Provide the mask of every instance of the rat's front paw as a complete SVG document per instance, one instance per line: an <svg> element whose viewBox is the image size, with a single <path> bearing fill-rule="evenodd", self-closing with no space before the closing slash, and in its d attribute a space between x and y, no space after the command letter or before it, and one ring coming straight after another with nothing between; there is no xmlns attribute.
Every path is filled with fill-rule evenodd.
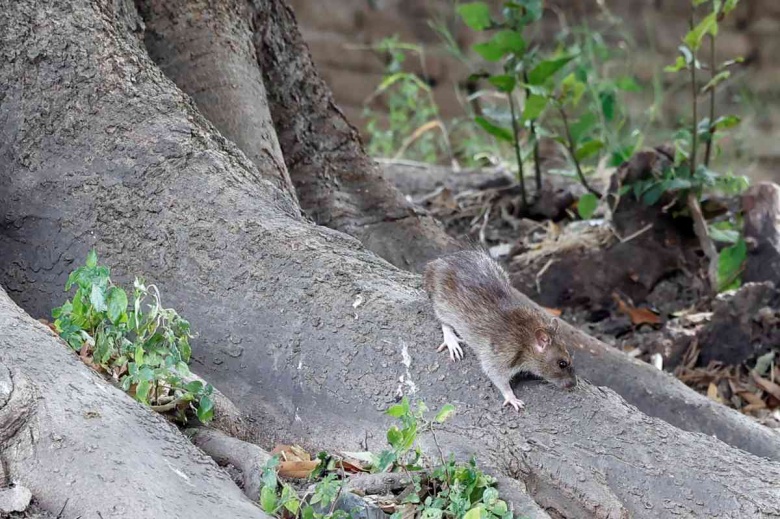
<svg viewBox="0 0 780 519"><path fill-rule="evenodd" d="M449 352L450 357L454 361L463 359L463 351L460 345L460 340L451 328L446 325L442 325L442 329L444 337L444 341L436 351L441 352L446 348Z"/></svg>
<svg viewBox="0 0 780 519"><path fill-rule="evenodd" d="M519 412L523 409L525 405L523 401L519 399L513 394L510 395L506 395L504 401L503 406L511 405L515 410Z"/></svg>

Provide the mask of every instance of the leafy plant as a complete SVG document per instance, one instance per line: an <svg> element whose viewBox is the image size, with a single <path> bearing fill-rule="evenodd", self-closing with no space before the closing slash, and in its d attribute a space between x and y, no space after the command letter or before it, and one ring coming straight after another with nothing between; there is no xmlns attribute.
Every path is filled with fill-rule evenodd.
<svg viewBox="0 0 780 519"><path fill-rule="evenodd" d="M106 373L137 400L159 411L177 410L180 419L185 420L185 411L192 406L201 422L209 422L213 417L212 386L193 379L188 367L191 354L190 339L192 337L189 324L175 310L163 307L156 285L145 285L141 279L135 278L132 301L128 301L127 293L111 281L109 268L98 264L97 253L93 250L87 255L86 264L73 271L69 276L65 288L66 292L76 287L74 296L52 312L56 331L85 360L98 370Z"/></svg>
<svg viewBox="0 0 780 519"><path fill-rule="evenodd" d="M335 508L343 487L344 482L333 473L325 475L314 487L313 492L300 497L295 489L287 483L280 482L278 477L279 455L275 455L269 460L263 470L262 483L260 494L260 504L262 509L270 515L281 518L322 519L348 519L354 516L354 513Z"/></svg>
<svg viewBox="0 0 780 519"><path fill-rule="evenodd" d="M375 156L396 157L406 156L427 162L437 162L440 156L451 156L447 130L438 113L438 108L434 100L430 86L416 74L404 70L404 64L408 54L418 55L424 68L424 55L422 46L401 42L397 35L382 40L374 49L387 56L387 63L383 79L367 102L363 114L367 121L366 128L371 137L368 144L368 153ZM370 104L380 96L386 104L387 110L386 119L370 108Z"/></svg>
<svg viewBox="0 0 780 519"><path fill-rule="evenodd" d="M429 519L456 518L487 519L512 519L513 514L506 502L501 499L495 485L495 479L481 471L473 458L467 463L456 462L452 456L445 458L436 438L435 428L449 419L455 412L455 407L447 403L432 417L428 417L428 409L422 401L412 406L406 397L401 402L389 408L386 413L401 422L386 431L389 448L378 453L344 453L352 457L365 461L370 472L401 471L407 474L413 485L402 494L403 498L392 518L399 519L409 514ZM291 519L300 517L306 519L345 519L354 515L335 508L344 483L335 474L324 471L312 473L313 477L326 475L316 485L312 493L299 498L292 487L279 481L277 475L279 461L276 456L270 460L264 470L260 501L263 509L275 517ZM424 456L417 440L420 433L430 434L439 452L439 459L434 461ZM328 458L327 454L321 452L320 459ZM328 464L320 463L323 468Z"/></svg>
<svg viewBox="0 0 780 519"><path fill-rule="evenodd" d="M741 61L741 59L727 61L719 65L715 64L715 42L721 20L736 7L738 0L691 0L690 28L679 48L680 54L675 63L666 69L670 72L687 72L690 84L692 121L690 127L679 132L675 144L675 156L673 170L645 190L647 202L652 203L659 191L678 190L685 200L688 211L694 223L694 229L709 262L708 277L713 290L718 291L739 284L738 276L746 255L738 244L718 252L701 209L700 199L708 188L720 188L727 191L738 189L747 182L742 181L734 182L734 176L721 177L709 169L715 135L738 124L740 119L732 114L715 118L715 90L730 77L729 67ZM709 40L709 80L702 87L698 72L704 68L698 57L706 38ZM709 116L700 119L698 111L699 97L709 95ZM706 6L710 12L699 21L695 21L699 6ZM701 158L700 142L705 142L705 150Z"/></svg>

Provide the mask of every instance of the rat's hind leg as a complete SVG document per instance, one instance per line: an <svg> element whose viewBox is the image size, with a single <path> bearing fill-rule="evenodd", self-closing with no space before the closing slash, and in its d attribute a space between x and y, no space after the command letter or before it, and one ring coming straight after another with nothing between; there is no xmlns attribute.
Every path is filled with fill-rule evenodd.
<svg viewBox="0 0 780 519"><path fill-rule="evenodd" d="M446 347L449 351L450 356L453 361L463 359L463 351L460 345L460 340L451 327L445 324L442 324L442 330L444 338L444 341L437 350L439 352L443 351Z"/></svg>

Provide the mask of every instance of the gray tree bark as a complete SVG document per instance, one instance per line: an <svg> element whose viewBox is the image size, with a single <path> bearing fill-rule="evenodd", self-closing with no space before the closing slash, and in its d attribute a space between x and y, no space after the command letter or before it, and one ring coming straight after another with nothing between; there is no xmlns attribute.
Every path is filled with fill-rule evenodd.
<svg viewBox="0 0 780 519"><path fill-rule="evenodd" d="M61 291L68 273L93 245L121 282L138 273L159 286L167 304L178 308L200 334L194 343L195 371L213 382L253 420L254 440L264 444L283 439L316 448L356 450L368 435L370 449L381 449L388 419L380 412L403 394L424 399L431 407L452 401L459 409L456 419L438 435L444 449L463 457L472 454L500 476L521 483L539 506L569 517L763 517L780 515L779 464L733 448L709 436L684 431L641 413L610 390L584 383L572 394L539 382L524 383L517 391L529 407L522 416L500 410L500 399L471 355L455 366L434 352L440 338L417 275L397 269L368 251L354 237L308 222L280 181L277 156L262 170L218 131L150 60L136 31L140 25L131 5L111 2L21 0L3 3L0 18L4 61L0 67L0 132L5 138L0 154L0 280L14 299L35 316L44 316L64 297ZM598 361L618 353L566 327L586 377L599 372ZM694 407L708 405L706 400L669 379L661 385L640 388ZM750 432L758 430L732 412L728 418ZM74 424L91 427L74 413ZM776 453L777 441L766 446ZM3 356L12 346L3 342Z"/></svg>
<svg viewBox="0 0 780 519"><path fill-rule="evenodd" d="M165 419L134 401L119 389L112 387L78 360L77 356L45 326L30 318L0 290L0 455L4 468L14 483L30 489L40 507L56 514L62 510L64 518L193 518L212 519L219 514L233 518L263 518L267 516L251 502L213 461L190 443Z"/></svg>

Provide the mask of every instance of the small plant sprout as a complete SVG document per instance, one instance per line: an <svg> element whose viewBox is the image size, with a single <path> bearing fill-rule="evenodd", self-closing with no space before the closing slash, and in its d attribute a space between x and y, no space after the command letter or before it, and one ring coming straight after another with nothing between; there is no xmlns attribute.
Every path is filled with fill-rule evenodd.
<svg viewBox="0 0 780 519"><path fill-rule="evenodd" d="M192 336L189 323L178 315L175 310L163 307L158 289L153 285L145 285L141 279L135 279L132 301L128 301L127 293L111 281L109 267L98 265L97 253L93 250L87 256L86 264L78 268L70 274L65 287L66 292L76 287L74 296L52 312L56 331L89 365L108 376L137 400L160 412L177 411L179 420L186 421L185 410L193 408L199 420L205 423L213 418L212 387L196 379L190 372L188 366L191 354L190 340Z"/></svg>

